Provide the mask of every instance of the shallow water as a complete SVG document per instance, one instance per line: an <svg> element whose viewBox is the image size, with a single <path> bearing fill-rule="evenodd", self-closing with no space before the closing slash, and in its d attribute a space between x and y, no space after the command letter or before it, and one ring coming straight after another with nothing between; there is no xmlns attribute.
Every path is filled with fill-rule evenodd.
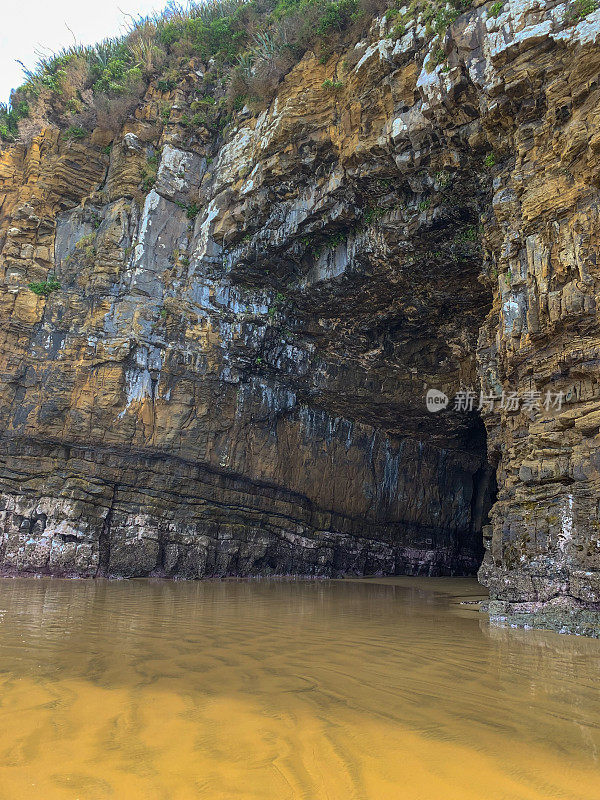
<svg viewBox="0 0 600 800"><path fill-rule="evenodd" d="M402 579L320 582L112 582L0 579L0 800L35 798L70 800L210 798L341 800L487 800L600 798L600 642L545 632L490 628L486 618L458 599L475 599L482 590L469 579Z"/></svg>

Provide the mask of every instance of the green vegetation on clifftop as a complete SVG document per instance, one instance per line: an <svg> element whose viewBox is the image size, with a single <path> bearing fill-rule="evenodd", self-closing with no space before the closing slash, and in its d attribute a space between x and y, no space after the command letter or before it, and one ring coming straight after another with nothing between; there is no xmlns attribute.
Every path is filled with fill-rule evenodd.
<svg viewBox="0 0 600 800"><path fill-rule="evenodd" d="M29 116L32 127L42 119L72 130L90 130L97 125L108 128L118 126L137 104L152 80L160 92L170 92L178 86L182 70L193 59L201 60L221 86L229 78L229 108L239 110L247 99L268 99L282 76L299 59L309 46L324 45L354 24L369 23L375 11L385 8L385 0L216 0L181 7L171 3L163 12L133 22L128 33L121 38L107 39L93 46L74 45L40 61L32 70L24 68L26 81L13 93L9 107L0 104L0 139L7 142L15 141L19 134L19 121ZM197 111L196 122L202 124L201 115Z"/></svg>

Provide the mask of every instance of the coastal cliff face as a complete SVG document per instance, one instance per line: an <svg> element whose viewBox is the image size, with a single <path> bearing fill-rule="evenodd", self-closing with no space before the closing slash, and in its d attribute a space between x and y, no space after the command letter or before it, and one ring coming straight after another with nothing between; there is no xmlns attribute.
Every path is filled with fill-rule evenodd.
<svg viewBox="0 0 600 800"><path fill-rule="evenodd" d="M402 29L376 18L367 37L325 58L308 51L279 84L275 97L261 113L239 108L222 134L190 129L186 110L203 93L210 64L192 61L174 88L153 83L117 135L99 127L80 140L47 125L27 145L16 143L0 152L0 564L4 572L47 572L59 575L214 575L467 574L479 570L498 611L546 601L589 606L600 602L599 452L600 400L597 313L600 162L600 10L574 16L571 5L538 0L473 7L451 23L440 42L414 17ZM480 389L486 394L539 392L540 405L478 409ZM428 413L424 395L434 387L452 399L446 411ZM453 398L465 386L477 391L472 411L453 410Z"/></svg>

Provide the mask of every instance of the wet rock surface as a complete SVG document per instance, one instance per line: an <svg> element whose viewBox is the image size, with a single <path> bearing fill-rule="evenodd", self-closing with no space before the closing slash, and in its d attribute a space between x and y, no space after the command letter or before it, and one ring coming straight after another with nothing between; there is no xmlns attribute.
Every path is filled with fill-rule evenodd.
<svg viewBox="0 0 600 800"><path fill-rule="evenodd" d="M600 429L596 318L600 91L600 11L574 22L565 3L508 3L495 17L484 4L460 16L444 35L442 61L422 25L412 20L399 40L385 21L375 20L368 39L325 62L310 52L287 74L270 106L255 117L244 108L216 142L190 140L184 125L160 123L154 86L116 139L98 129L85 141L66 141L49 126L27 147L18 144L0 153L0 489L0 563L4 571L83 575L430 574L472 574L487 551L479 574L494 599L510 605L565 597L586 606L600 601L597 436ZM489 393L562 391L562 408L428 413L424 394L432 386L452 397L465 385ZM61 289L37 296L27 286L55 275Z"/></svg>

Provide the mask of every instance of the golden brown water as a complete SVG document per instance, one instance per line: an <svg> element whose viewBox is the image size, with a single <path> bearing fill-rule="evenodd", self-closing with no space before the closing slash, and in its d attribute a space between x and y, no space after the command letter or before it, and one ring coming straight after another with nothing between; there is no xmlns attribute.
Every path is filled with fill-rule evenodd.
<svg viewBox="0 0 600 800"><path fill-rule="evenodd" d="M170 583L138 581L118 583L19 579L0 581L0 800L188 799L307 800L563 800L600 798L600 642L548 633L490 628L484 616L457 601L481 592L473 580L388 579L383 581Z"/></svg>

